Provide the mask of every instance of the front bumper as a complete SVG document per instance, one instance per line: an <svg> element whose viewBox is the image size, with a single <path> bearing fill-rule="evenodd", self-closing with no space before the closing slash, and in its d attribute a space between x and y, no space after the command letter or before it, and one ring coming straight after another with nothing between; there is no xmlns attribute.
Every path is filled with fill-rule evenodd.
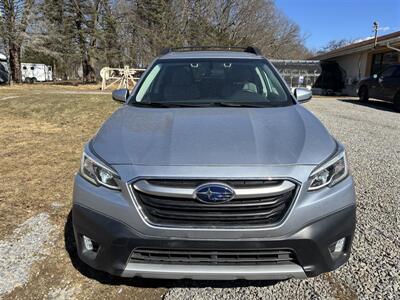
<svg viewBox="0 0 400 300"><path fill-rule="evenodd" d="M296 232L277 238L231 239L220 240L210 239L184 239L173 237L157 237L144 235L127 225L110 217L84 206L75 203L72 210L74 231L79 258L92 267L118 276L131 277L135 276L157 278L225 279L279 279L312 277L336 269L348 260L355 227L355 206L351 205L308 224ZM296 263L290 263L270 265L213 265L130 263L129 259L133 250L139 247L170 249L234 249L238 250L257 249L276 249L283 248L292 250L296 256ZM343 252L338 255L331 255L328 248L332 243L346 236L346 242ZM83 241L83 234L96 242L100 245L96 252L86 250Z"/></svg>

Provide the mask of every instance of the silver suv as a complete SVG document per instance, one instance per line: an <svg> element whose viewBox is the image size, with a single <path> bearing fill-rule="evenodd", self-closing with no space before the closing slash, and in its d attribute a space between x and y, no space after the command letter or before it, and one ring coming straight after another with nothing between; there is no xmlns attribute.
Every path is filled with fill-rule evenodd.
<svg viewBox="0 0 400 300"><path fill-rule="evenodd" d="M355 193L343 146L333 138L317 118L299 103L311 99L311 93L299 88L292 94L272 65L252 46L240 51L207 51L188 49L168 49L150 65L132 92L118 90L113 93L114 100L126 102L105 123L84 149L80 170L75 178L73 201L73 224L79 257L90 266L119 276L130 277L213 279L271 279L306 278L336 269L348 260L355 227Z"/></svg>

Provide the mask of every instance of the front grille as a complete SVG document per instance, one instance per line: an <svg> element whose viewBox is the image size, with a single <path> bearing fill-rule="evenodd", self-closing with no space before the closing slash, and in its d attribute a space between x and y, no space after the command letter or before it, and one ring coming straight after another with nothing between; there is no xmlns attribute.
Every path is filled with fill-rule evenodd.
<svg viewBox="0 0 400 300"><path fill-rule="evenodd" d="M130 259L130 263L154 263L189 264L221 264L226 265L247 264L279 264L297 261L294 254L291 250L279 249L270 249L266 250L262 249L254 250L230 250L188 249L159 249L137 248L132 253Z"/></svg>
<svg viewBox="0 0 400 300"><path fill-rule="evenodd" d="M152 224L195 227L235 227L269 225L279 222L284 216L288 210L296 194L296 188L277 195L248 198L235 198L228 202L216 204L203 203L192 197L185 198L177 197L167 197L145 193L132 187L136 198L144 214ZM242 186L253 188L277 185L283 181L243 180L223 181L235 189ZM149 183L159 186L178 187L195 187L210 181L195 181L191 180L185 181L169 180L148 180Z"/></svg>

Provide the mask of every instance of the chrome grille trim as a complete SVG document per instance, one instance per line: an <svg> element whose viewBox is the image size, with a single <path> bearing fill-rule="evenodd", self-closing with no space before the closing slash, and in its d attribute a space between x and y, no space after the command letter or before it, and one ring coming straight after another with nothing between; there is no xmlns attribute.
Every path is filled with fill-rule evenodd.
<svg viewBox="0 0 400 300"><path fill-rule="evenodd" d="M164 197L183 198L196 198L195 193L196 187L168 187L170 186L152 184L146 180L139 180L132 185L137 190L143 193L151 195ZM280 183L270 186L265 186L246 188L232 188L235 193L235 199L242 199L257 198L273 196L283 194L293 190L296 188L296 185L290 181L285 180Z"/></svg>

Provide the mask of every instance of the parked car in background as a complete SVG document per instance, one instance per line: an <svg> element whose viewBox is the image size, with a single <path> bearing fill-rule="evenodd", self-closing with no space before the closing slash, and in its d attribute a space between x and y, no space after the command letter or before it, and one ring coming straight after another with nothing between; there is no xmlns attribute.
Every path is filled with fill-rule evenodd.
<svg viewBox="0 0 400 300"><path fill-rule="evenodd" d="M392 102L396 111L400 113L400 64L395 64L389 66L379 73L371 76L365 79L361 80L359 84L358 93L359 97L362 102L367 102L370 98L374 98L387 101Z"/></svg>
<svg viewBox="0 0 400 300"><path fill-rule="evenodd" d="M311 91L298 87L292 94L274 67L253 46L239 51L191 51L187 49L167 50L153 62L143 75L131 94L126 89L113 91L113 99L125 103L106 122L84 149L79 172L75 175L72 215L77 251L80 259L94 268L125 277L139 276L161 278L226 279L279 279L312 277L336 269L349 259L355 227L355 194L353 180L348 167L344 148L302 103L311 99Z"/></svg>
<svg viewBox="0 0 400 300"><path fill-rule="evenodd" d="M0 53L0 84L3 84L8 82L9 78L8 69L7 58L4 54Z"/></svg>
<svg viewBox="0 0 400 300"><path fill-rule="evenodd" d="M53 80L52 67L44 64L28 63L22 63L21 66L22 81L28 83L42 82L51 81Z"/></svg>

